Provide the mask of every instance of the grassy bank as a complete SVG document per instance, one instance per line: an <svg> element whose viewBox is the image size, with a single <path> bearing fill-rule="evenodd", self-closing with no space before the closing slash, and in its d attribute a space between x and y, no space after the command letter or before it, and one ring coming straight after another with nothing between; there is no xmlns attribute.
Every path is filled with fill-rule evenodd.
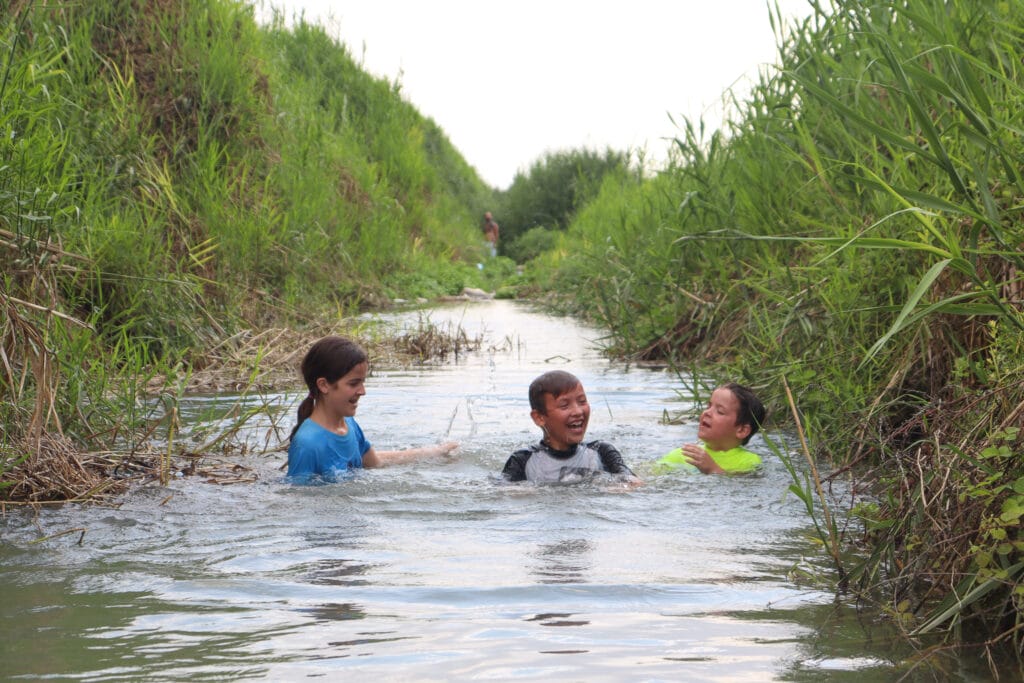
<svg viewBox="0 0 1024 683"><path fill-rule="evenodd" d="M370 76L317 25L257 25L250 6L234 0L59 2L13 1L0 10L0 299L4 312L0 326L0 472L37 465L51 454L135 450L191 377L216 363L226 344L245 343L248 331L280 326L321 329L364 307L385 305L392 299L457 294L465 286L494 288L474 266L481 256L477 218L494 196L433 121L422 116L402 97L401 85ZM143 400L143 389L162 377L167 400L155 409ZM58 488L44 496L75 497Z"/></svg>
<svg viewBox="0 0 1024 683"><path fill-rule="evenodd" d="M780 422L789 419L787 385L821 467L852 481L858 496L849 526L821 524L825 547L854 551L835 554L837 583L886 606L911 635L944 631L952 641L1021 652L1024 623L1024 542L1018 525L1024 509L1024 461L1020 429L1024 424L1024 282L1020 112L1024 107L1024 5L955 0L895 3L832 2L779 38L781 69L765 74L749 98L739 102L728 133L703 136L697 123L679 133L673 166L654 180L607 179L599 197L579 213L560 246L535 263L537 273L556 272L546 286L565 295L566 307L610 326L617 351L632 357L671 358L678 366L752 384L770 401ZM798 475L797 487L811 497L812 486Z"/></svg>

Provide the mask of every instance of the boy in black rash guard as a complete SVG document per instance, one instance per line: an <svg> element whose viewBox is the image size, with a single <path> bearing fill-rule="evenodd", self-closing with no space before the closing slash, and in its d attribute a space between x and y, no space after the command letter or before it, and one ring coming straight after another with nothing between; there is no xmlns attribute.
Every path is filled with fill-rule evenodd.
<svg viewBox="0 0 1024 683"><path fill-rule="evenodd" d="M542 429L544 435L540 443L514 452L504 466L502 476L509 481L529 481L539 483L570 483L588 479L602 472L619 475L626 482L641 483L626 465L617 449L609 443L597 440L583 443L591 411L585 392L580 381L570 373L558 370L545 373L530 383L529 394L532 420Z"/></svg>

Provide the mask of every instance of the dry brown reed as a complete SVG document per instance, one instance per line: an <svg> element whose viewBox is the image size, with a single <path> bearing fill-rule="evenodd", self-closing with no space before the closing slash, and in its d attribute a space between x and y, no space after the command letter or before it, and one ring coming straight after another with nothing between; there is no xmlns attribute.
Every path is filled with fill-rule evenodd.
<svg viewBox="0 0 1024 683"><path fill-rule="evenodd" d="M1024 388L1024 378L988 390L941 398L926 404L887 435L878 435L881 449L888 454L871 470L860 473L862 482L887 482L898 476L901 485L886 488L880 518L888 520L884 528L866 531L871 545L892 554L886 559L876 552L858 573L873 574L875 562L888 567L887 587L907 618L897 621L913 632L926 633L947 622L995 635L984 646L1011 641L1019 630L1019 608L1011 599L1024 585L1019 567L1009 566L1015 547L1019 548L1017 520L996 514L1020 487L1015 461L1024 446L1024 402L1017 401ZM917 624L909 615L927 613L945 615ZM997 538L1005 538L1005 556L989 551ZM946 609L925 610L950 596L959 596ZM1011 590L986 590L985 583L1010 585ZM985 435L1004 434L1002 443L979 437Z"/></svg>
<svg viewBox="0 0 1024 683"><path fill-rule="evenodd" d="M261 331L245 330L236 333L216 343L210 348L195 354L192 360L193 369L183 388L189 392L226 392L247 389L265 390L288 386L300 380L298 369L302 356L312 343L329 332L327 328L312 330L296 330L285 328L273 328ZM147 386L147 392L156 393L168 384L170 378L165 375L152 377Z"/></svg>
<svg viewBox="0 0 1024 683"><path fill-rule="evenodd" d="M273 328L260 331L246 330L236 333L195 355L192 362L194 369L188 377L184 389L189 392L221 392L282 389L301 384L300 362L307 349L316 341L326 335L335 334L355 339L365 349L374 364L394 366L442 360L479 349L483 342L482 335L471 337L463 328L456 326L439 327L433 324L421 322L415 329L385 336L369 335L358 329L326 325L301 329ZM146 388L151 394L167 386L170 378L162 374L151 379Z"/></svg>
<svg viewBox="0 0 1024 683"><path fill-rule="evenodd" d="M478 350L483 342L482 334L471 338L462 327L439 328L429 324L420 324L417 329L398 336L394 341L393 350L402 356L422 362L429 360L446 360L450 355L456 358L462 353Z"/></svg>
<svg viewBox="0 0 1024 683"><path fill-rule="evenodd" d="M116 474L119 459L107 454L82 454L69 439L55 434L44 434L24 445L23 450L32 456L26 458L18 465L0 476L0 482L9 486L2 491L5 500L3 504L39 504L59 502L89 502L101 504L109 504L127 489L130 479Z"/></svg>

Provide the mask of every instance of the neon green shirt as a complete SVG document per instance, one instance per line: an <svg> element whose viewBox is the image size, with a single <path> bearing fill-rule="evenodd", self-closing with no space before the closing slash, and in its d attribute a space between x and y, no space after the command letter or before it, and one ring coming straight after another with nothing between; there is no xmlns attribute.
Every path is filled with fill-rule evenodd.
<svg viewBox="0 0 1024 683"><path fill-rule="evenodd" d="M761 457L739 445L726 451L716 451L705 446L706 453L727 473L734 474L752 472L761 465ZM692 472L700 472L697 468L686 460L680 447L671 451L657 461L654 472L660 474L681 469Z"/></svg>

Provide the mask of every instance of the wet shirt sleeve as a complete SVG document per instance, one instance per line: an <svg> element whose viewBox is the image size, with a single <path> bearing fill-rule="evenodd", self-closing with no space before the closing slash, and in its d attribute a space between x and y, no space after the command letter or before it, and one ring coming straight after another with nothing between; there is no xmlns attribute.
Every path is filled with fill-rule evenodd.
<svg viewBox="0 0 1024 683"><path fill-rule="evenodd" d="M620 452L610 443L599 441L594 444L598 451L604 469L608 472L616 474L627 474L635 476L633 472L625 463Z"/></svg>
<svg viewBox="0 0 1024 683"><path fill-rule="evenodd" d="M370 449L372 445L366 437L358 423L352 418L346 418L349 428L352 432L357 444L357 450L360 457L359 462L359 466L362 467L362 456Z"/></svg>
<svg viewBox="0 0 1024 683"><path fill-rule="evenodd" d="M502 477L509 481L522 481L526 480L526 463L533 452L524 448L513 453L506 462L502 472Z"/></svg>

